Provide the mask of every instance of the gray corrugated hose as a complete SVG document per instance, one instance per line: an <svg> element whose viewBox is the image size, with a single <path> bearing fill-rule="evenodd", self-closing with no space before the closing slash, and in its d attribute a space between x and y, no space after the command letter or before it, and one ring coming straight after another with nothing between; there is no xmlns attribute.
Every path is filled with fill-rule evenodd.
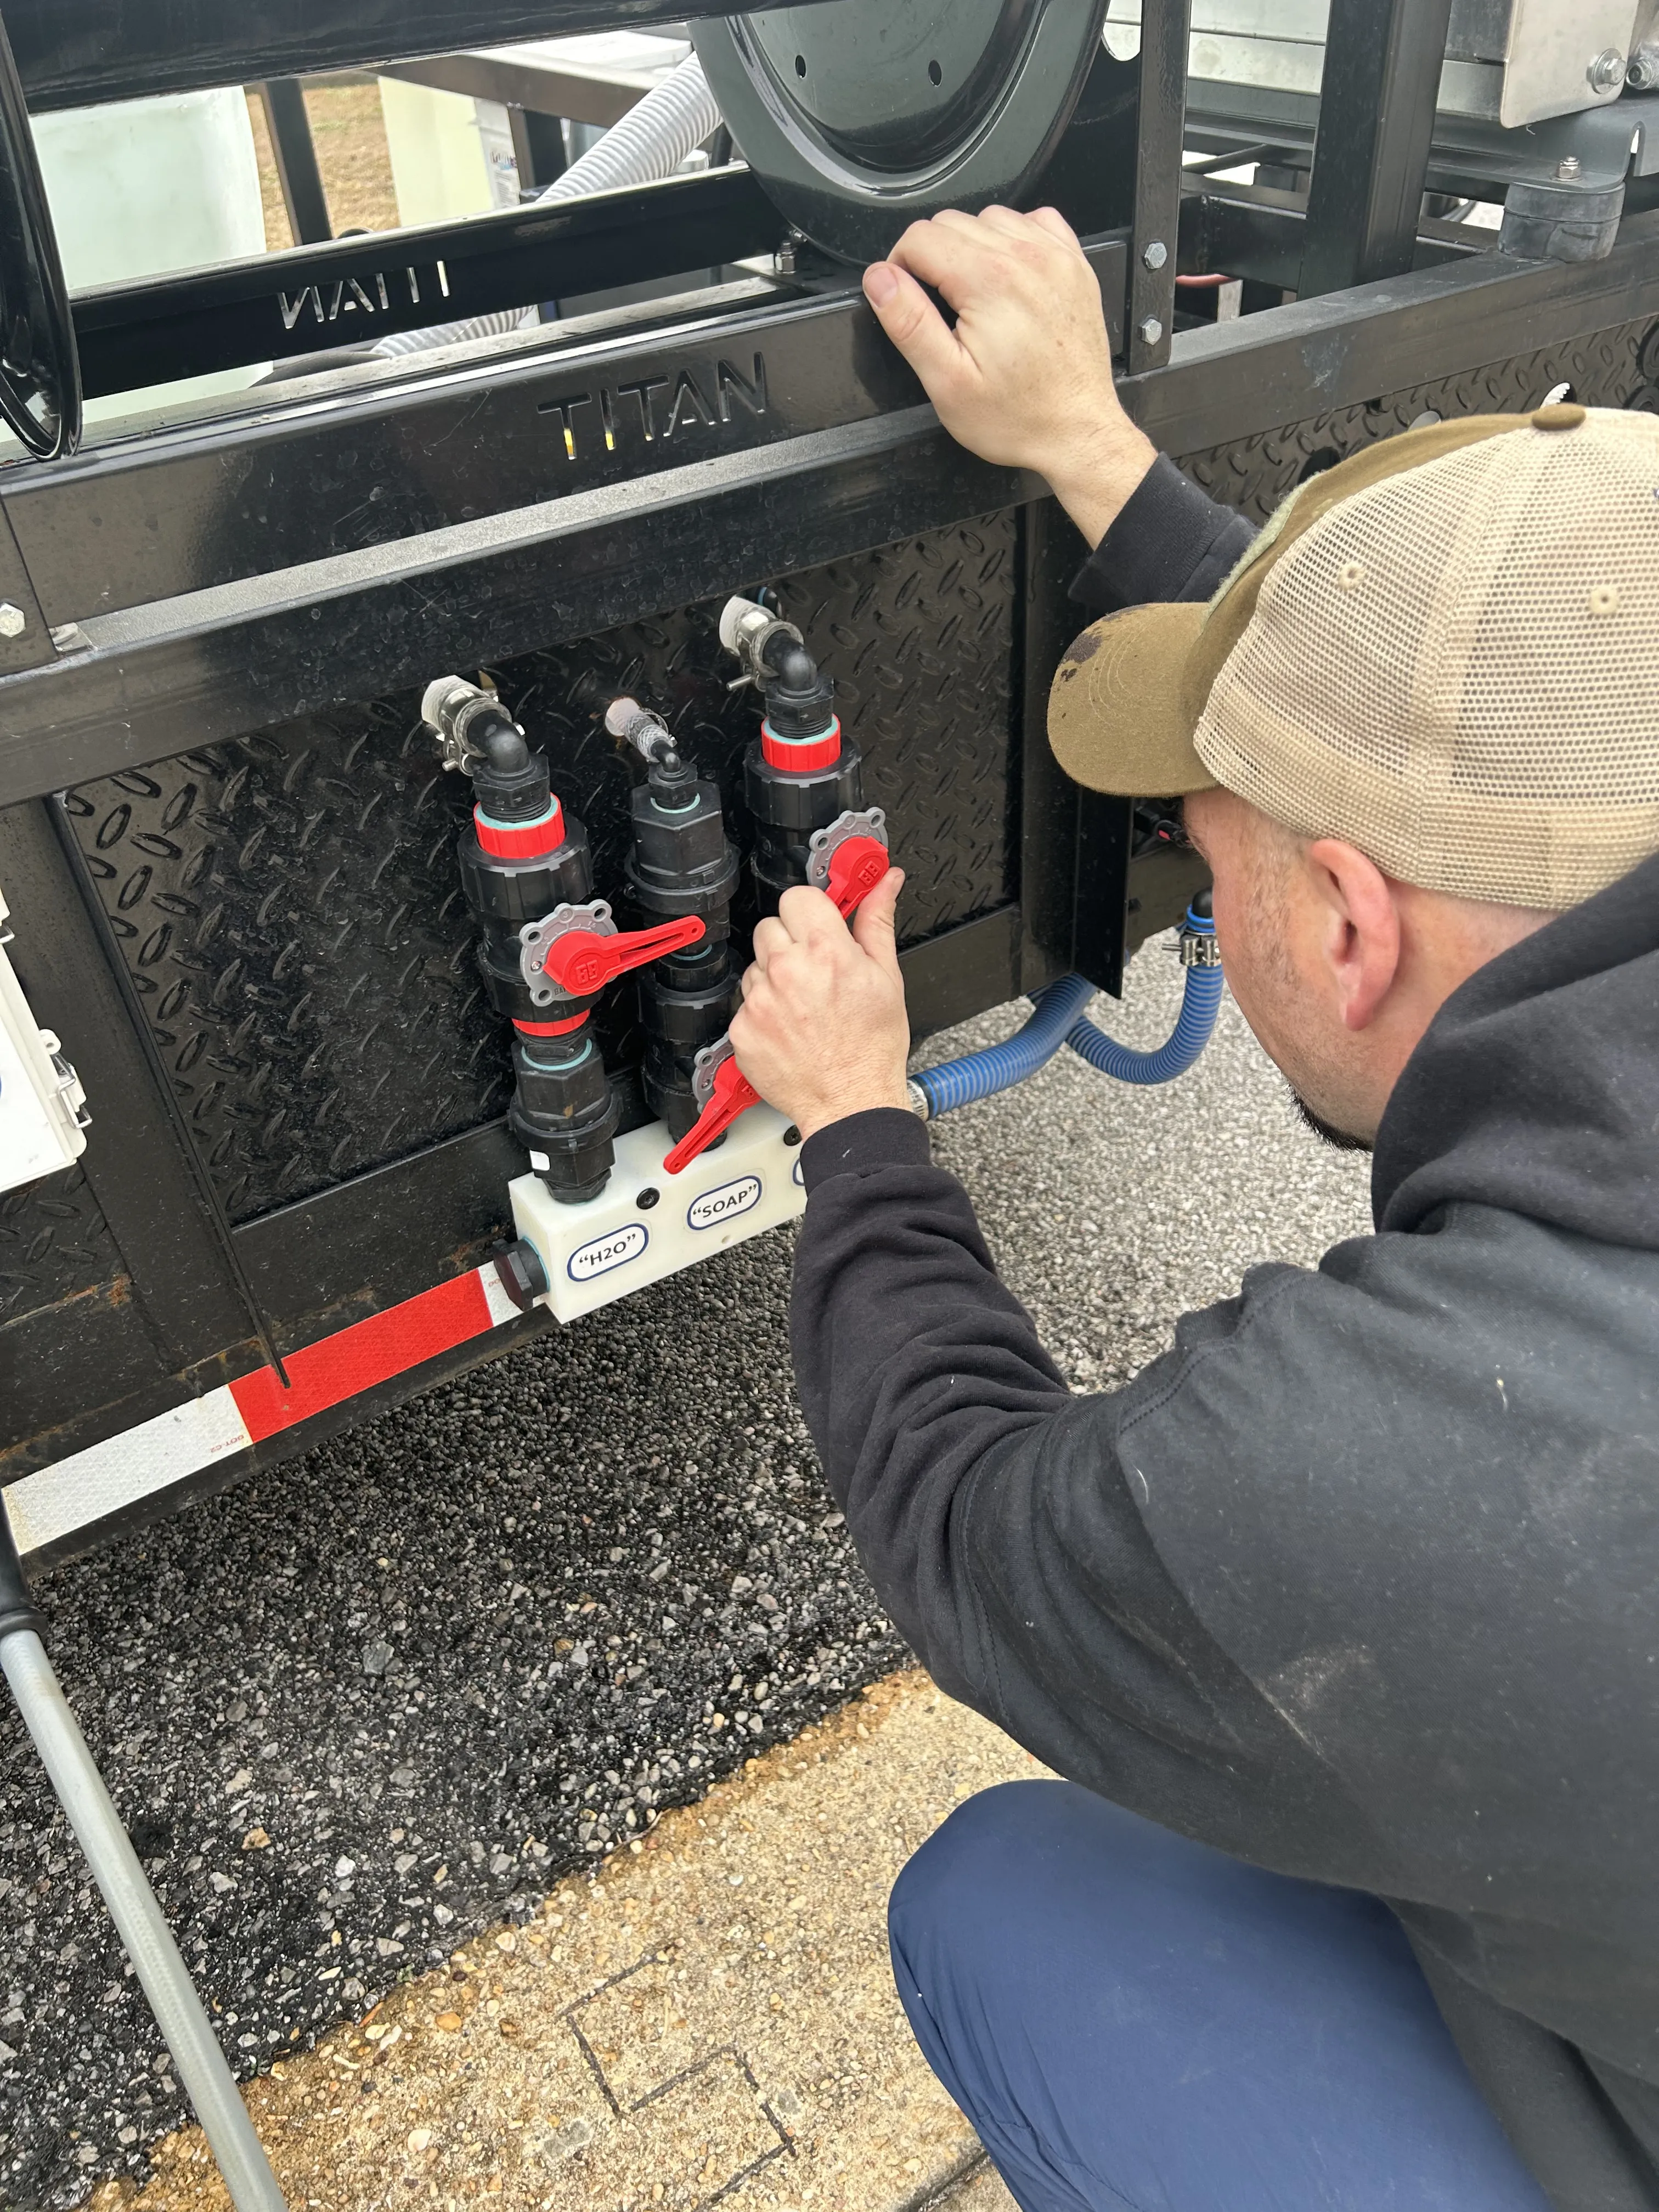
<svg viewBox="0 0 1659 2212"><path fill-rule="evenodd" d="M158 2021L238 2212L285 2212L283 2198L191 1979L36 1632L19 1627L0 1638L0 1666Z"/></svg>
<svg viewBox="0 0 1659 2212"><path fill-rule="evenodd" d="M696 56L684 60L537 198L537 204L557 202L664 179L673 174L692 151L719 128L722 118ZM441 345L508 333L520 327L527 310L517 307L449 325L387 336L373 349L380 357L400 357Z"/></svg>

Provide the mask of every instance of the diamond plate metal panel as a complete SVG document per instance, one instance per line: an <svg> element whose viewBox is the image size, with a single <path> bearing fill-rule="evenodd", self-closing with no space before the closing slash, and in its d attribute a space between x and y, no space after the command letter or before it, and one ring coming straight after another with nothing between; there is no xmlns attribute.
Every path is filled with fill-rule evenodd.
<svg viewBox="0 0 1659 2212"><path fill-rule="evenodd" d="M1518 412L1537 406L1555 386L1565 383L1583 404L1659 411L1659 325L1643 322L1620 325L1449 379L1419 385L1360 405L1264 433L1256 438L1176 457L1182 468L1212 496L1259 520L1265 520L1301 480L1378 440L1405 429L1426 411L1447 419L1479 413Z"/></svg>
<svg viewBox="0 0 1659 2212"><path fill-rule="evenodd" d="M470 960L470 935L452 860L461 793L446 789L412 704L405 699L312 719L71 793L69 809L179 1096L231 1218L252 1216L501 1112L510 1083L501 1034Z"/></svg>
<svg viewBox="0 0 1659 2212"><path fill-rule="evenodd" d="M837 709L865 757L866 799L886 808L893 847L906 866L905 942L919 941L1012 896L1008 781L1012 745L1015 517L1009 513L779 580L772 586L781 611L799 627L836 684ZM588 826L602 890L619 884L628 841L627 775L599 718L617 691L631 691L665 715L678 738L718 781L739 843L747 842L739 764L758 725L755 693L727 690L735 665L718 646L718 599L504 665L495 678L535 741L547 746L561 792Z"/></svg>
<svg viewBox="0 0 1659 2212"><path fill-rule="evenodd" d="M231 1219L244 1221L501 1115L511 1091L504 1030L483 998L454 866L454 838L471 803L465 780L439 771L411 694L316 716L76 790L67 804L175 1086ZM839 708L866 758L866 797L884 807L908 873L907 942L1001 904L1010 894L1015 516L1006 514L780 580L775 589L836 679ZM629 690L657 708L720 785L742 841L740 758L757 725L752 694L729 692L713 601L501 665L490 673L534 742L547 746L559 795L589 828L600 895L619 894L628 836L629 769L601 725L609 698ZM599 1031L613 1067L635 1056L629 991L609 993Z"/></svg>
<svg viewBox="0 0 1659 2212"><path fill-rule="evenodd" d="M60 1303L88 1290L112 1283L124 1273L120 1255L79 1165L19 1189L0 1194L0 1325Z"/></svg>

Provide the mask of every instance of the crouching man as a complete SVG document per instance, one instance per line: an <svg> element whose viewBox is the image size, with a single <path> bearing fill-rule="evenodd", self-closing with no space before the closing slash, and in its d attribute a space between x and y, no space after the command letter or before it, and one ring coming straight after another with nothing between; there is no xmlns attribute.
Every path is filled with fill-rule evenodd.
<svg viewBox="0 0 1659 2212"><path fill-rule="evenodd" d="M1258 538L1156 456L1117 408L1095 281L1060 219L994 211L919 225L865 287L954 434L988 458L1041 470L1096 548L1076 590L1097 611L1054 678L1049 737L1063 766L1091 790L1182 799L1188 833L1209 861L1224 971L1243 1012L1317 1128L1373 1152L1374 1235L1338 1245L1315 1271L1264 1265L1124 1389L1073 1396L997 1274L969 1202L906 1105L908 1030L894 944L895 872L848 931L821 893L794 890L759 933L732 1040L746 1075L802 1128L809 1202L795 1271L793 1334L799 1389L830 1480L881 1599L935 1677L1068 1778L995 1790L961 1808L904 1871L890 1911L895 1974L915 2034L1026 2212L1654 2212L1659 2180L1659 420L1573 406L1444 422L1371 447L1302 489ZM916 278L955 309L948 329Z"/></svg>

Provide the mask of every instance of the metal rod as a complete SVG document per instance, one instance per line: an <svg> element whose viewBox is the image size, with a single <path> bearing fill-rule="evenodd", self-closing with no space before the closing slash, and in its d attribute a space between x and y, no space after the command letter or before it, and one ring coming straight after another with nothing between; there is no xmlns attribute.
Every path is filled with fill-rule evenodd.
<svg viewBox="0 0 1659 2212"><path fill-rule="evenodd" d="M266 116L280 182L295 246L319 243L332 239L331 222L301 85L295 77L279 77L264 80L258 88Z"/></svg>
<svg viewBox="0 0 1659 2212"><path fill-rule="evenodd" d="M285 1392L289 1387L289 1377L266 1315L242 1261L228 1216L171 1082L144 1009L69 817L62 792L52 795L50 816L84 906L150 1068L161 1106L197 1187L198 1194L267 1363L274 1369Z"/></svg>
<svg viewBox="0 0 1659 2212"><path fill-rule="evenodd" d="M1183 175L1185 179L1205 178L1222 170L1255 161L1277 149L1271 142L1257 142L1213 155L1199 162L1184 164Z"/></svg>
<svg viewBox="0 0 1659 2212"><path fill-rule="evenodd" d="M1182 173L1190 0L1143 0L1136 176L1127 352L1131 374L1140 374L1164 366L1169 359L1174 314L1174 285Z"/></svg>
<svg viewBox="0 0 1659 2212"><path fill-rule="evenodd" d="M1453 0L1333 0L1328 33L1299 291L1304 298L1404 274L1413 266Z"/></svg>
<svg viewBox="0 0 1659 2212"><path fill-rule="evenodd" d="M556 181L568 166L563 123L559 117L509 104L507 112L521 197L529 198Z"/></svg>
<svg viewBox="0 0 1659 2212"><path fill-rule="evenodd" d="M288 360L409 329L734 262L770 248L778 235L778 213L750 172L739 166L580 199L495 210L438 225L342 239L77 295L72 302L85 390L89 398L256 362Z"/></svg>
<svg viewBox="0 0 1659 2212"><path fill-rule="evenodd" d="M33 1629L19 1628L0 1638L0 1662L27 1729L128 1954L239 2212L285 2212L285 2203L198 1994L41 1644Z"/></svg>

